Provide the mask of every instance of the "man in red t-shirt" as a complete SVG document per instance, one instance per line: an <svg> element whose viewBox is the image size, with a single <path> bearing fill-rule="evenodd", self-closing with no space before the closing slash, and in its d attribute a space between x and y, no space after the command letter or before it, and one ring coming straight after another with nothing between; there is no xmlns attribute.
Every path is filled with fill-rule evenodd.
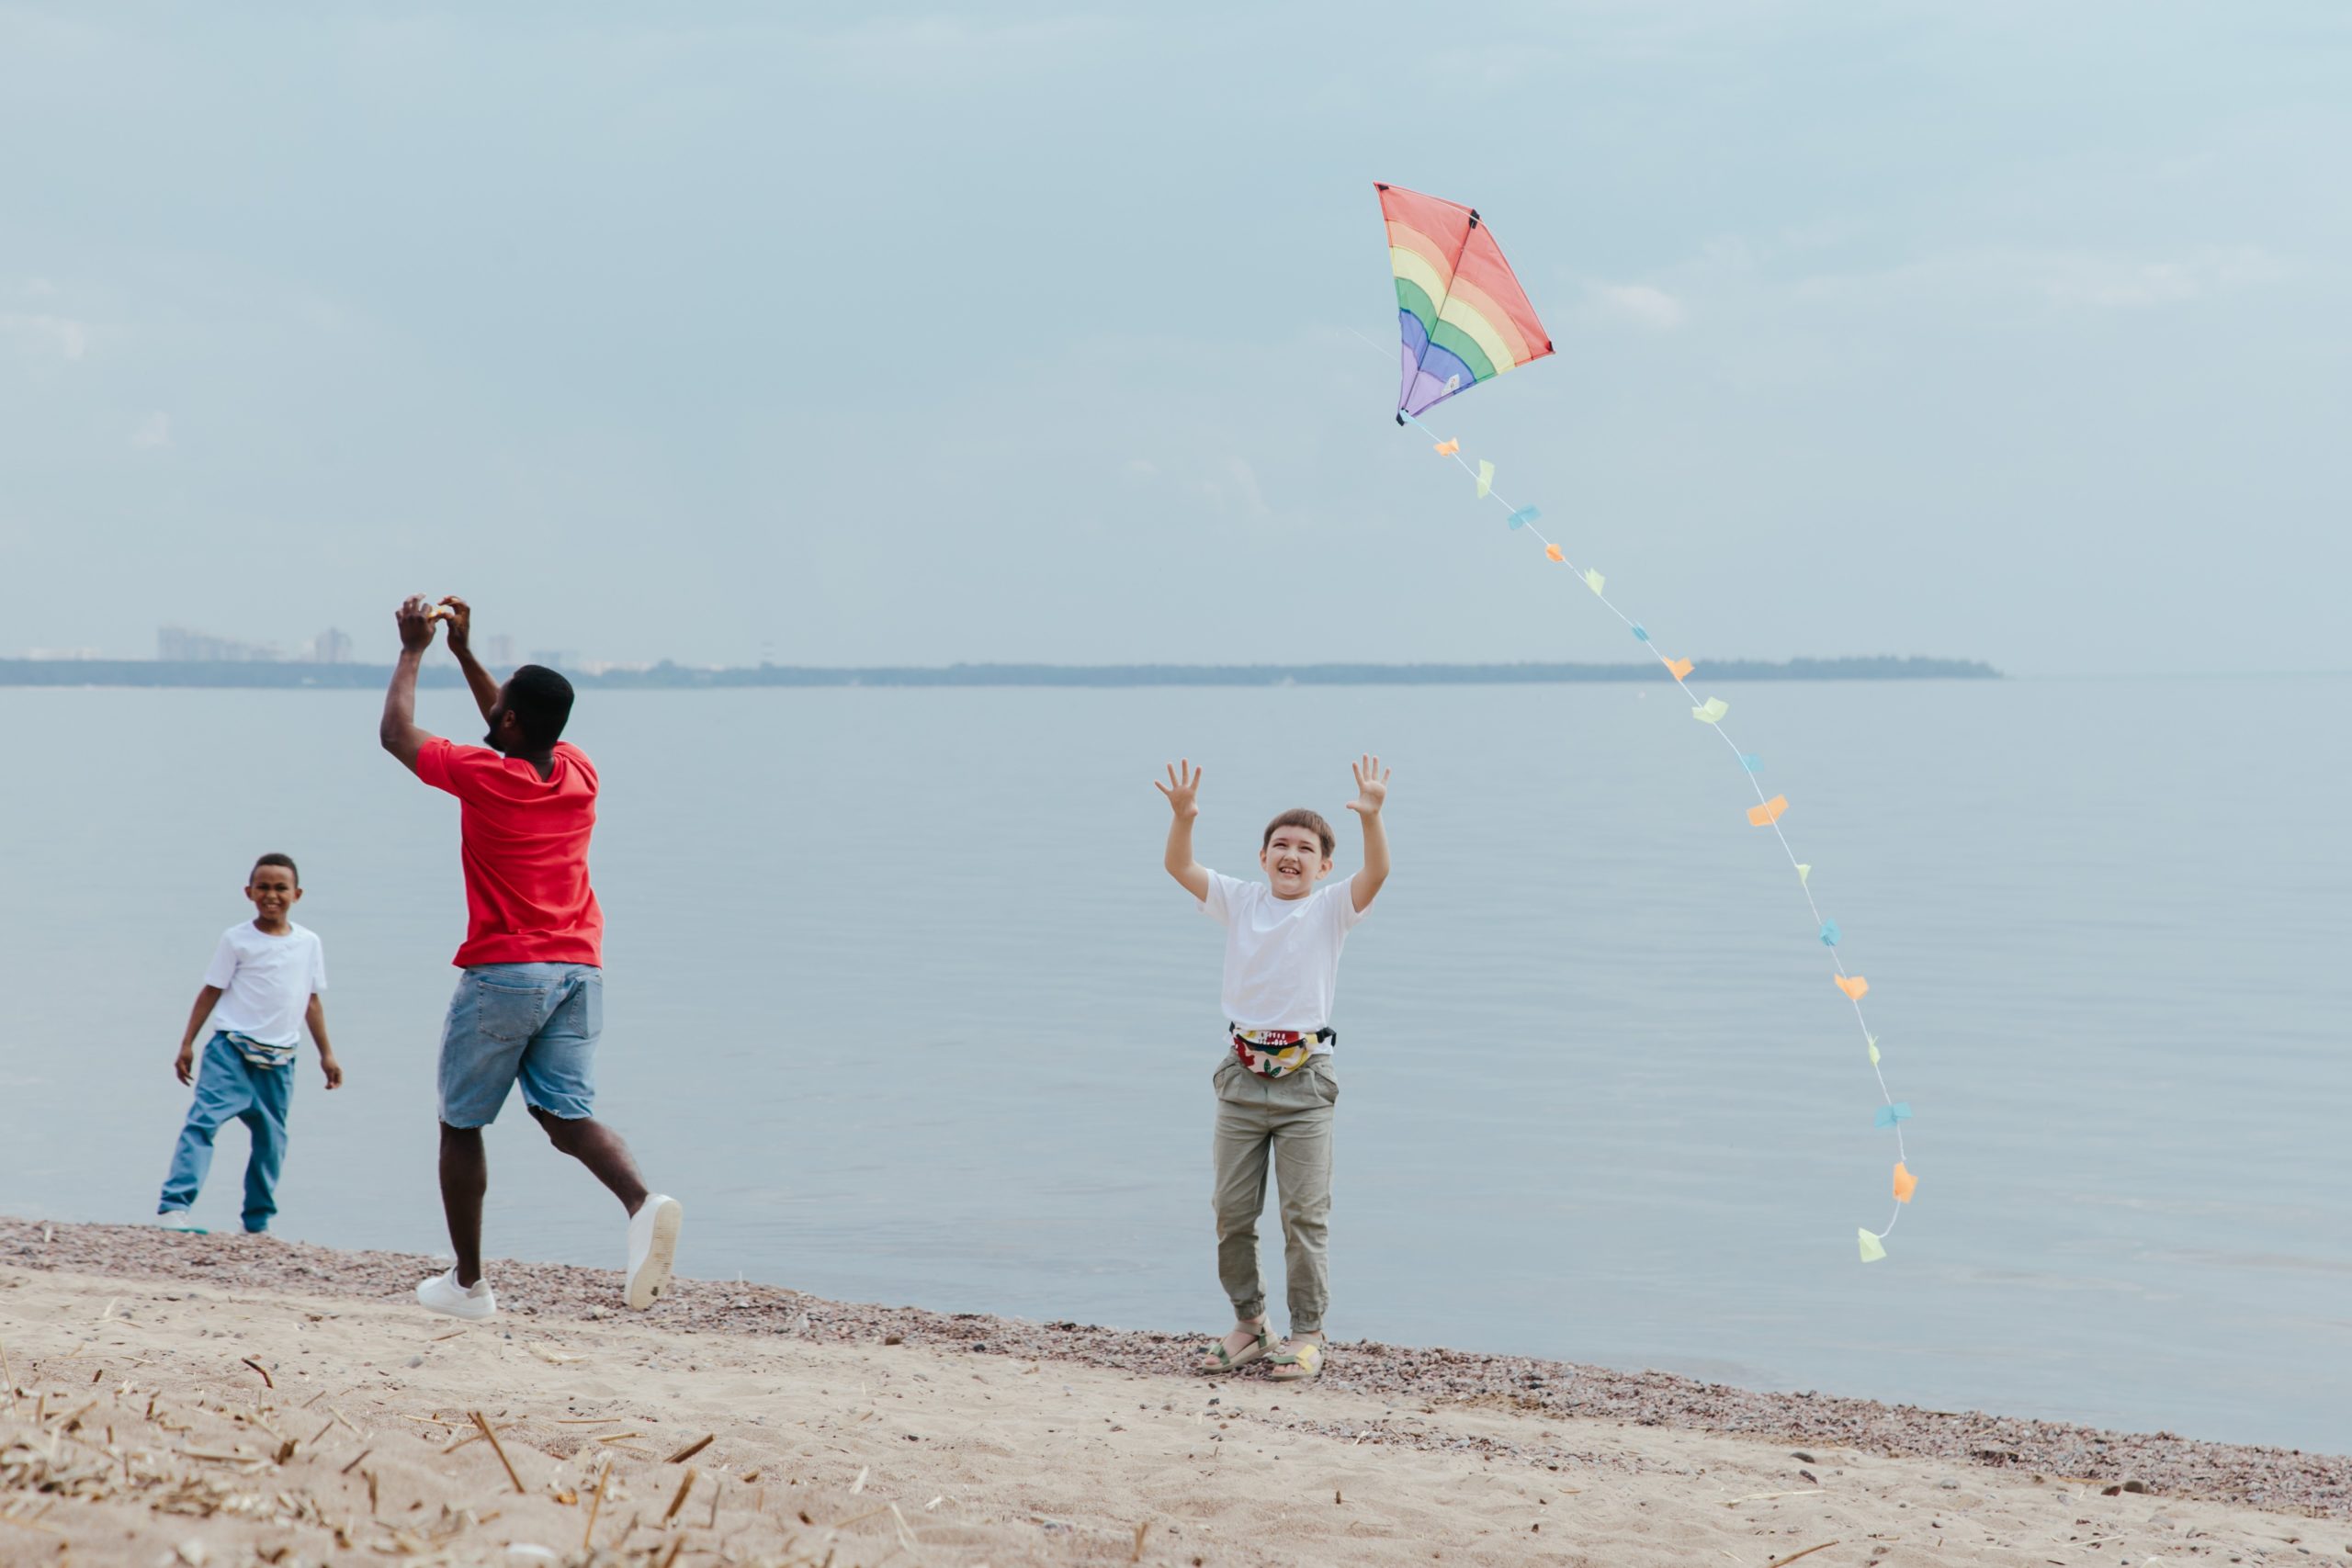
<svg viewBox="0 0 2352 1568"><path fill-rule="evenodd" d="M493 1315L496 1300L481 1270L481 1227L488 1169L481 1129L493 1121L514 1086L556 1147L582 1161L629 1212L626 1304L641 1310L667 1290L683 1210L674 1199L649 1192L621 1136L593 1118L593 1059L602 1029L601 910L590 885L587 863L599 780L586 754L560 739L574 699L571 684L554 670L525 664L501 686L471 654L469 608L463 600L410 598L396 612L401 645L379 730L382 745L422 780L458 798L468 931L454 961L463 973L446 1023L439 1065L440 1186L456 1261L453 1269L419 1283L416 1296L428 1309L475 1321ZM417 674L438 620L449 622L448 642L490 729L483 747L459 746L416 727L413 717Z"/></svg>

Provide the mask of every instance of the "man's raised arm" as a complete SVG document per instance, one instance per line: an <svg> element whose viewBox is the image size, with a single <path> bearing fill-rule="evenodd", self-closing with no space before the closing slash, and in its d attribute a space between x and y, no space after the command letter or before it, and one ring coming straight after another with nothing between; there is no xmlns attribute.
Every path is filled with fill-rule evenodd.
<svg viewBox="0 0 2352 1568"><path fill-rule="evenodd" d="M439 602L444 616L449 623L447 643L458 661L483 718L489 722L500 696L500 683L476 659L470 648L470 608L467 602L455 596L446 596Z"/></svg>
<svg viewBox="0 0 2352 1568"><path fill-rule="evenodd" d="M395 613L402 647L389 686L379 727L379 740L383 747L413 773L416 771L418 755L425 742L435 738L414 723L415 687L424 654L434 636L433 607L420 596L411 596Z"/></svg>

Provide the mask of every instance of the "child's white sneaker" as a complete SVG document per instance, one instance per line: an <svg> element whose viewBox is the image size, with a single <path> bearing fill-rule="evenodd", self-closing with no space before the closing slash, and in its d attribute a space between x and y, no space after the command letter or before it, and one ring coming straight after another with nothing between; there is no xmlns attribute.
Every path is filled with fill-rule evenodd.
<svg viewBox="0 0 2352 1568"><path fill-rule="evenodd" d="M453 1269L420 1282L415 1291L418 1303L431 1311L470 1321L482 1321L492 1317L497 1310L494 1293L487 1279L480 1280L470 1289L458 1285Z"/></svg>
<svg viewBox="0 0 2352 1568"><path fill-rule="evenodd" d="M187 1209L173 1209L158 1212L153 1222L157 1227L187 1234L208 1235L209 1231L194 1223Z"/></svg>
<svg viewBox="0 0 2352 1568"><path fill-rule="evenodd" d="M662 1194L649 1194L628 1224L628 1260L625 1292L626 1306L638 1310L645 1309L668 1290L684 1210L678 1201Z"/></svg>

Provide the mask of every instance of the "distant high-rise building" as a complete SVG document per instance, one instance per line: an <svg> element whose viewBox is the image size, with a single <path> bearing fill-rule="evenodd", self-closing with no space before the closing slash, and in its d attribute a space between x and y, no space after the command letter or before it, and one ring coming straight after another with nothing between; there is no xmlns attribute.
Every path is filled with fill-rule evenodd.
<svg viewBox="0 0 2352 1568"><path fill-rule="evenodd" d="M307 650L307 659L312 662L329 664L351 662L353 645L351 638L338 628L329 627L311 639Z"/></svg>
<svg viewBox="0 0 2352 1568"><path fill-rule="evenodd" d="M277 660L280 656L275 646L250 644L183 627L167 626L159 628L157 636L157 660L167 662L243 662Z"/></svg>
<svg viewBox="0 0 2352 1568"><path fill-rule="evenodd" d="M484 639L481 655L487 665L501 668L512 668L516 663L514 639L510 634L495 634Z"/></svg>
<svg viewBox="0 0 2352 1568"><path fill-rule="evenodd" d="M576 651L557 649L532 650L528 661L560 670L579 668L580 660Z"/></svg>

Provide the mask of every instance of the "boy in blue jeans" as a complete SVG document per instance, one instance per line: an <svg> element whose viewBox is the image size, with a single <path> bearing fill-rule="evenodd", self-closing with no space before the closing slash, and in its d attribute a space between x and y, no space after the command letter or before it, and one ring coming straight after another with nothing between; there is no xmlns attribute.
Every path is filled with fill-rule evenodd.
<svg viewBox="0 0 2352 1568"><path fill-rule="evenodd" d="M315 1043L329 1090L340 1087L344 1075L328 1040L320 993L326 987L322 944L316 934L290 920L290 910L302 896L295 863L287 855L269 852L255 862L245 890L256 917L224 932L194 1004L174 1068L181 1083L195 1085L195 1097L160 1197L157 1223L168 1228L197 1231L187 1213L209 1171L218 1128L232 1119L245 1122L253 1141L245 1178L243 1222L246 1233L264 1233L277 1209L274 1192L285 1155L295 1055L306 1024ZM209 1020L214 1028L198 1068L195 1041Z"/></svg>

